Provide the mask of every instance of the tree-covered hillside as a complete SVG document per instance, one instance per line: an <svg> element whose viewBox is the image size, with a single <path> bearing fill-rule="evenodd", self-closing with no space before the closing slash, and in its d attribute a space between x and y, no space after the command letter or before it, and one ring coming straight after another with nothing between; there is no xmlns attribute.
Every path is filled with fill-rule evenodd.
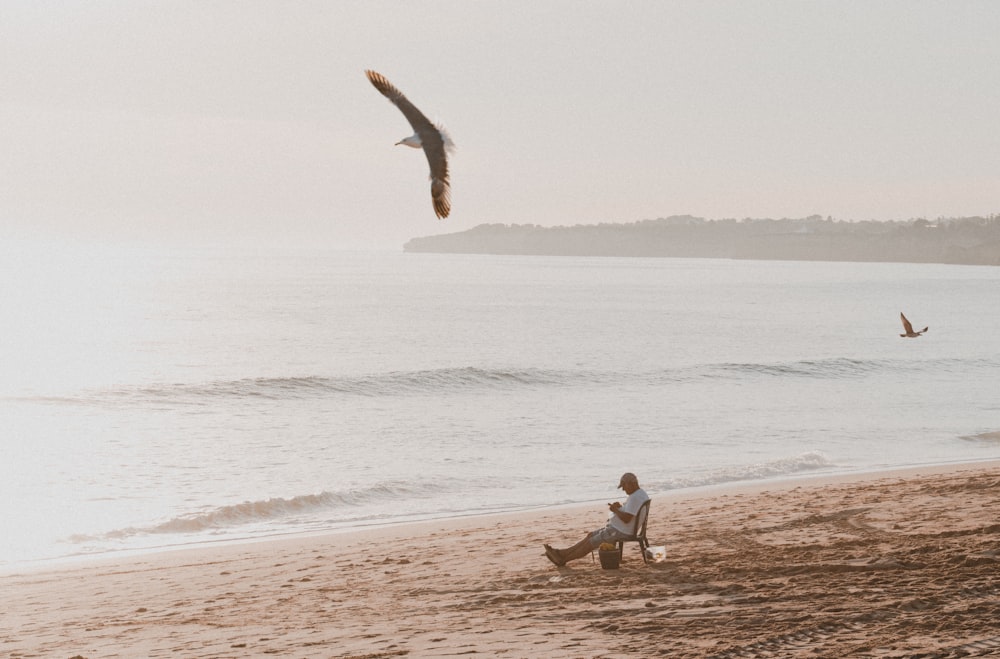
<svg viewBox="0 0 1000 659"><path fill-rule="evenodd" d="M418 252L541 255L675 257L794 260L913 262L991 265L1000 265L1000 215L943 219L930 221L922 219L899 222L845 222L815 216L799 219L780 219L707 220L690 216L677 216L629 223L544 227L533 225L484 224L462 232L411 239L404 247L405 251Z"/></svg>

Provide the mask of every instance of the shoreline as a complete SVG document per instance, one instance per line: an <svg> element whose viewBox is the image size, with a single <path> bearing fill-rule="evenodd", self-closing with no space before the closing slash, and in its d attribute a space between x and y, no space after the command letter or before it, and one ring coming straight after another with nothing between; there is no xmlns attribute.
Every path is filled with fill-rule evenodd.
<svg viewBox="0 0 1000 659"><path fill-rule="evenodd" d="M475 512L415 520L399 520L310 531L277 531L272 534L244 538L206 539L140 548L131 548L21 561L0 566L0 577L23 573L76 568L99 562L114 562L165 553L206 550L273 542L295 542L312 538L338 537L350 534L390 534L398 527L401 531L412 530L419 532L441 527L453 528L481 520L485 525L493 518L501 519L549 512L556 513L561 511L582 513L605 504L604 498L589 501L539 505L505 511ZM897 475L904 477L926 473L946 473L961 467L994 466L1000 469L1000 458L985 458L980 460L880 468L843 472L818 474L810 472L767 479L734 481L659 491L649 491L651 498L693 500L722 495L743 493L747 494L808 484L820 485L869 480Z"/></svg>
<svg viewBox="0 0 1000 659"><path fill-rule="evenodd" d="M930 649L971 654L1000 649L995 621L1000 614L1000 523L1000 459L977 462L713 487L712 491L651 493L650 542L668 547L665 562L644 564L634 543L627 545L620 570L604 570L587 557L558 569L542 556L543 541L563 548L605 522L604 502L402 524L355 533L328 533L97 559L77 564L0 575L0 592L6 614L0 620L0 652L9 656L220 656L424 657L464 654L561 657L718 656L833 654L902 657Z"/></svg>

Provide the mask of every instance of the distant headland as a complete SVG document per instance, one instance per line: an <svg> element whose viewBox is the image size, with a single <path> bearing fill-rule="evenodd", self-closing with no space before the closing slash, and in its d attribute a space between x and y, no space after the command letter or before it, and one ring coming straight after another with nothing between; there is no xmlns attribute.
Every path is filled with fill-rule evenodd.
<svg viewBox="0 0 1000 659"><path fill-rule="evenodd" d="M935 220L919 219L904 221L840 221L815 215L799 219L725 219L711 220L685 215L626 223L545 227L534 225L483 224L462 232L413 238L404 245L405 252L523 255L720 258L737 259L933 263L976 265L1000 265L1000 214L986 217L940 218Z"/></svg>

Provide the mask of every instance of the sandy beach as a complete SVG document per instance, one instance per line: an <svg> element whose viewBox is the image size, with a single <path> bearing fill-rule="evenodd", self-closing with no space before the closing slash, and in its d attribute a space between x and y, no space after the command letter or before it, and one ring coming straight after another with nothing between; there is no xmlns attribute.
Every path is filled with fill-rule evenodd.
<svg viewBox="0 0 1000 659"><path fill-rule="evenodd" d="M1000 461L680 493L653 493L648 537L668 549L665 562L644 564L635 543L627 546L620 570L604 570L588 557L559 569L543 557L542 542L564 548L606 521L604 502L523 513L453 519L370 530L99 559L66 566L12 570L0 576L0 655L10 657L389 657L443 657L463 655L533 657L986 656L1000 651Z"/></svg>

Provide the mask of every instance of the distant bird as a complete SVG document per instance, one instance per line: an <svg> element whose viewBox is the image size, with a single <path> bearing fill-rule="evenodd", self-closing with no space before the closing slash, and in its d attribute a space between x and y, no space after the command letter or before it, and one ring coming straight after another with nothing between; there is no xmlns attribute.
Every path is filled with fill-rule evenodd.
<svg viewBox="0 0 1000 659"><path fill-rule="evenodd" d="M909 320L905 316L901 311L900 315L904 329L905 333L900 335L900 337L917 337L919 336L928 330L928 326L919 331L915 332Z"/></svg>
<svg viewBox="0 0 1000 659"><path fill-rule="evenodd" d="M383 75L371 70L365 70L366 75L370 82L402 112L414 130L414 135L407 137L396 143L416 148L423 148L430 167L431 195L436 216L440 219L448 217L451 205L450 192L450 180L448 166L447 152L455 148L444 128L434 124L418 109L393 85Z"/></svg>

